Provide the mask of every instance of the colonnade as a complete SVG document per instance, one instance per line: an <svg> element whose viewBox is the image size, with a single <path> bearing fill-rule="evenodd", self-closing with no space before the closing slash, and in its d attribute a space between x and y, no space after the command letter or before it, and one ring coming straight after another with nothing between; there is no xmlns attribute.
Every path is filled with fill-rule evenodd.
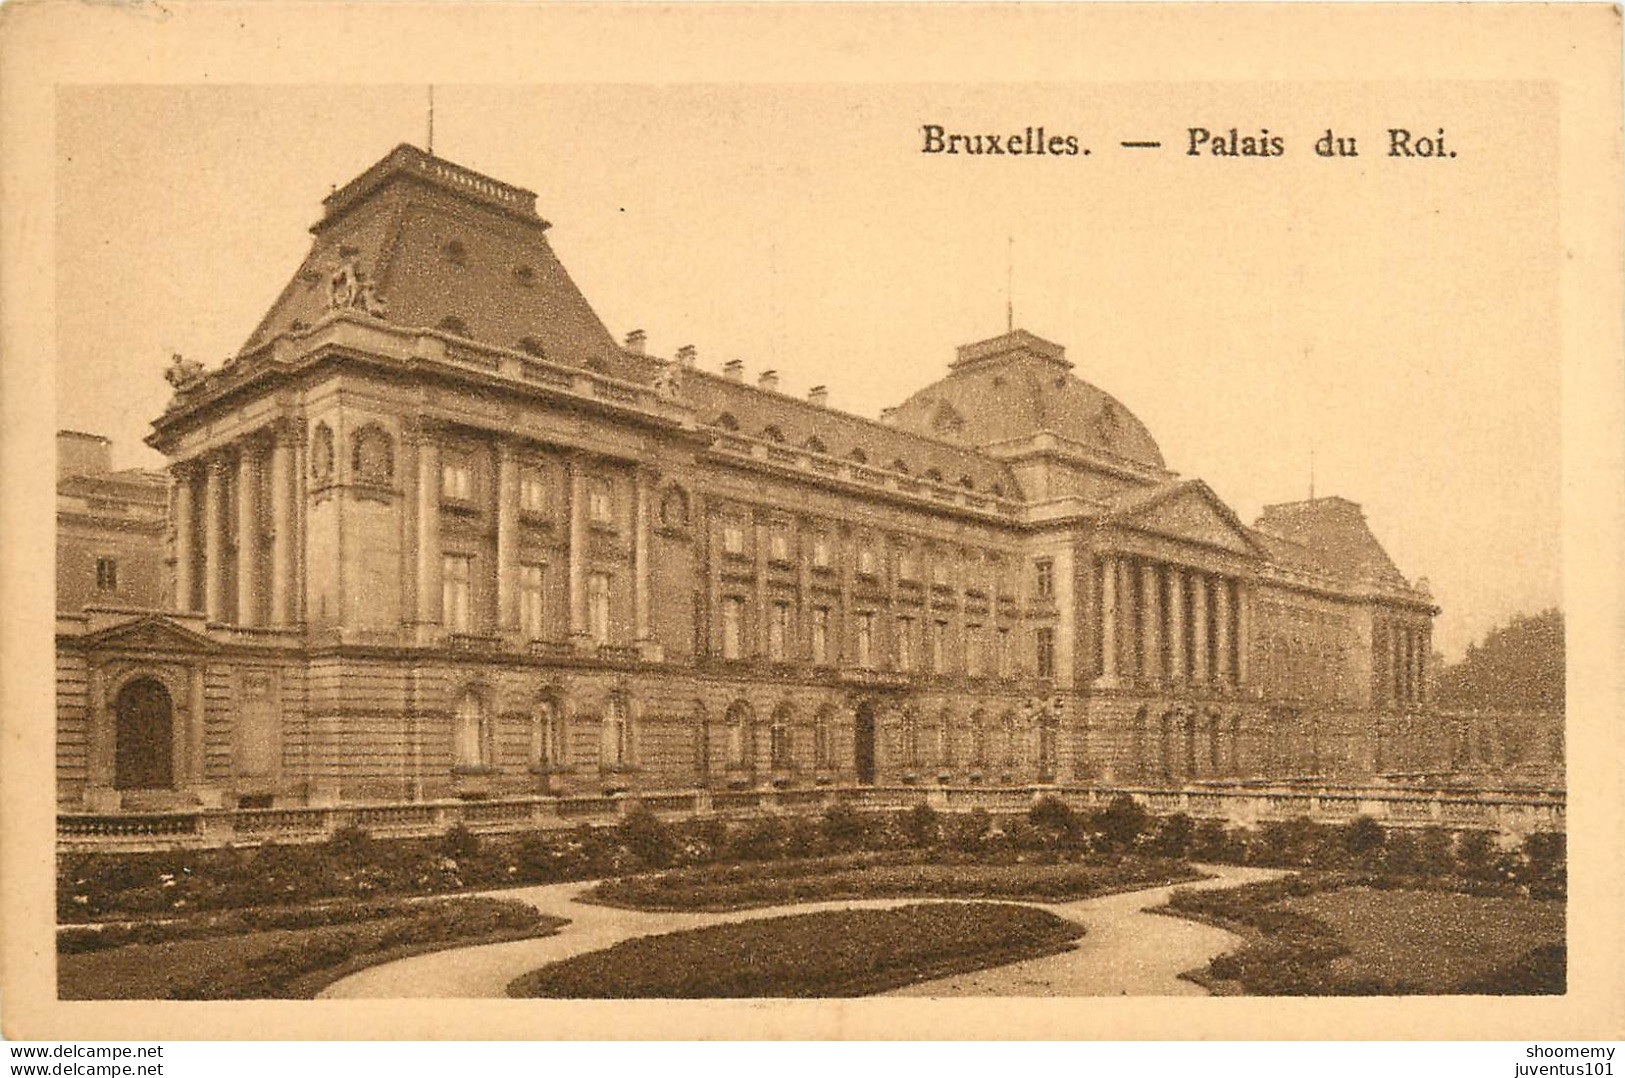
<svg viewBox="0 0 1625 1078"><path fill-rule="evenodd" d="M229 446L174 466L174 572L176 608L189 612L201 609L211 622L230 622L244 626L286 627L297 623L299 606L294 581L295 525L291 511L297 493L299 448L298 435L292 424L278 424L267 433L246 437ZM268 541L269 558L261 558L261 547ZM201 472L201 505L197 481Z"/></svg>
<svg viewBox="0 0 1625 1078"><path fill-rule="evenodd" d="M1402 706L1425 704L1428 699L1427 677L1429 656L1431 649L1431 628L1391 623L1379 627L1375 635L1378 652L1379 698L1392 705Z"/></svg>
<svg viewBox="0 0 1625 1078"><path fill-rule="evenodd" d="M1098 558L1098 615L1095 620L1099 683L1104 687L1128 684L1208 686L1225 689L1247 684L1250 593L1242 580L1142 557L1112 554Z"/></svg>

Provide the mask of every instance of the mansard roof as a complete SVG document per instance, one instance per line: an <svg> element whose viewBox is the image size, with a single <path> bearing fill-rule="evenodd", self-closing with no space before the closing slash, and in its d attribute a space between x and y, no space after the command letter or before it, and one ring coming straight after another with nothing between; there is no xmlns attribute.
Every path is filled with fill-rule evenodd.
<svg viewBox="0 0 1625 1078"><path fill-rule="evenodd" d="M336 277L348 268L382 301L371 313L397 326L440 330L482 343L527 351L577 365L618 355L618 346L554 253L545 234L549 224L534 213L534 195L403 144L363 174L325 199L326 213L311 229L314 239L306 259L244 345L245 352L282 333L312 326L332 309Z"/></svg>
<svg viewBox="0 0 1625 1078"><path fill-rule="evenodd" d="M1007 466L985 454L905 429L692 368L683 369L682 397L695 408L699 422L743 435L780 441L797 448L813 448L839 459L861 459L870 466L882 470L904 470L912 476L1012 498L1020 496L1019 484Z"/></svg>
<svg viewBox="0 0 1625 1078"><path fill-rule="evenodd" d="M1369 583L1408 590L1410 586L1369 528L1360 505L1336 496L1266 506L1255 524L1255 533L1270 552L1271 560L1286 567L1317 573L1350 583Z"/></svg>

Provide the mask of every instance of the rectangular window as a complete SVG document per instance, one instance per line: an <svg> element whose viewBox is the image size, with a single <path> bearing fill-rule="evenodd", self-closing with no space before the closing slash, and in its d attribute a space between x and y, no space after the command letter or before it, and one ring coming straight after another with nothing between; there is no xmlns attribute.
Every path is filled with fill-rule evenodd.
<svg viewBox="0 0 1625 1078"><path fill-rule="evenodd" d="M116 591L118 587L118 563L116 559L111 557L101 557L96 560L97 589L101 591Z"/></svg>
<svg viewBox="0 0 1625 1078"><path fill-rule="evenodd" d="M911 671L914 666L914 619L907 617L898 617L896 621L896 669L903 671Z"/></svg>
<svg viewBox="0 0 1625 1078"><path fill-rule="evenodd" d="M858 571L861 575L874 576L876 572L876 553L873 545L866 542L860 546L858 557Z"/></svg>
<svg viewBox="0 0 1625 1078"><path fill-rule="evenodd" d="M732 521L723 523L723 549L725 553L735 555L742 555L744 551L744 530L742 524Z"/></svg>
<svg viewBox="0 0 1625 1078"><path fill-rule="evenodd" d="M520 568L520 586L519 590L520 624L523 637L527 640L541 639L544 634L544 566L537 564L522 564Z"/></svg>
<svg viewBox="0 0 1625 1078"><path fill-rule="evenodd" d="M983 627L979 625L969 625L966 631L966 650L965 661L966 675L975 679L983 676L985 663L984 656L985 641Z"/></svg>
<svg viewBox="0 0 1625 1078"><path fill-rule="evenodd" d="M541 514L546 510L546 485L543 475L535 469L526 469L521 472L520 483L520 509L522 513Z"/></svg>
<svg viewBox="0 0 1625 1078"><path fill-rule="evenodd" d="M441 500L464 501L473 501L473 470L471 461L465 456L448 454L442 459L441 476Z"/></svg>
<svg viewBox="0 0 1625 1078"><path fill-rule="evenodd" d="M949 565L946 557L940 556L933 561L932 568L932 582L935 586L944 587L949 585L950 581Z"/></svg>
<svg viewBox="0 0 1625 1078"><path fill-rule="evenodd" d="M725 659L740 659L742 652L742 628L744 601L738 597L726 597L722 603L722 654Z"/></svg>
<svg viewBox="0 0 1625 1078"><path fill-rule="evenodd" d="M1037 676L1041 679L1050 679L1054 677L1055 667L1054 644L1054 628L1043 627L1036 630L1036 658Z"/></svg>
<svg viewBox="0 0 1625 1078"><path fill-rule="evenodd" d="M769 559L776 562L786 562L790 561L789 548L789 537L786 529L781 526L774 526L771 531L769 545Z"/></svg>
<svg viewBox="0 0 1625 1078"><path fill-rule="evenodd" d="M783 662L787 656L787 642L789 635L789 621L790 609L788 603L776 602L771 605L768 632L768 658L775 662Z"/></svg>
<svg viewBox="0 0 1625 1078"><path fill-rule="evenodd" d="M594 643L600 645L608 644L610 640L610 575L605 573L592 573L588 580L588 595L589 633Z"/></svg>
<svg viewBox="0 0 1625 1078"><path fill-rule="evenodd" d="M811 661L816 665L825 665L828 661L828 628L829 610L825 608L813 608L811 616Z"/></svg>
<svg viewBox="0 0 1625 1078"><path fill-rule="evenodd" d="M473 557L465 555L446 555L443 559L443 623L450 632L468 633L472 628L472 605L471 586Z"/></svg>
<svg viewBox="0 0 1625 1078"><path fill-rule="evenodd" d="M602 525L610 525L614 524L611 492L609 482L598 479L589 485L588 504L589 518L592 523Z"/></svg>
<svg viewBox="0 0 1625 1078"><path fill-rule="evenodd" d="M1045 599L1052 598L1054 594L1054 583L1053 560L1049 558L1041 558L1034 561L1035 579L1035 592L1037 597Z"/></svg>
<svg viewBox="0 0 1625 1078"><path fill-rule="evenodd" d="M931 624L930 655L932 674L940 675L946 672L945 642L949 624L941 619Z"/></svg>
<svg viewBox="0 0 1625 1078"><path fill-rule="evenodd" d="M917 580L917 562L914 552L905 550L899 554L897 565L899 578L903 580Z"/></svg>
<svg viewBox="0 0 1625 1078"><path fill-rule="evenodd" d="M873 669L873 633L875 616L874 612L861 612L857 618L857 665L863 669Z"/></svg>
<svg viewBox="0 0 1625 1078"><path fill-rule="evenodd" d="M830 567L831 551L830 539L827 534L819 533L813 539L813 551L812 560L815 568L824 569Z"/></svg>
<svg viewBox="0 0 1625 1078"><path fill-rule="evenodd" d="M999 678L1004 679L1012 676L1012 660L1010 642L1010 629L1001 627L997 632L997 674Z"/></svg>

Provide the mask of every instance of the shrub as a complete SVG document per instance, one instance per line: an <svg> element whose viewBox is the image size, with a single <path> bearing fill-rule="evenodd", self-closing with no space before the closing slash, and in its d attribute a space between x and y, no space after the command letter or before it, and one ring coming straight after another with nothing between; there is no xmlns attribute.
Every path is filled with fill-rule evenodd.
<svg viewBox="0 0 1625 1078"><path fill-rule="evenodd" d="M906 811L903 815L902 825L911 847L924 848L937 844L941 834L941 822L938 814L930 805L921 803Z"/></svg>
<svg viewBox="0 0 1625 1078"><path fill-rule="evenodd" d="M1415 875L1424 868L1421 850L1416 836L1410 830L1396 829L1393 833L1387 836L1381 852L1380 865L1384 872L1402 876Z"/></svg>
<svg viewBox="0 0 1625 1078"><path fill-rule="evenodd" d="M645 865L653 867L665 867L671 863L675 849L675 843L669 827L646 807L639 805L616 825L617 838L626 849Z"/></svg>
<svg viewBox="0 0 1625 1078"><path fill-rule="evenodd" d="M1150 851L1159 856L1173 858L1183 858L1187 855L1192 844L1194 825L1190 817L1182 812L1157 819L1150 837Z"/></svg>
<svg viewBox="0 0 1625 1078"><path fill-rule="evenodd" d="M822 829L825 837L831 846L840 849L849 849L857 847L864 841L868 828L865 818L849 805L838 803L828 809L822 818Z"/></svg>
<svg viewBox="0 0 1625 1078"><path fill-rule="evenodd" d="M1052 795L1046 795L1033 804L1028 813L1028 820L1033 826L1056 842L1069 840L1077 826L1076 816L1071 807L1059 798Z"/></svg>
<svg viewBox="0 0 1625 1078"><path fill-rule="evenodd" d="M470 831L460 821L439 838L437 846L442 856L459 862L471 860L480 853L480 837Z"/></svg>
<svg viewBox="0 0 1625 1078"><path fill-rule="evenodd" d="M1486 831L1475 830L1462 833L1457 843L1456 859L1464 875L1477 879L1492 879L1495 875L1496 852L1492 836Z"/></svg>
<svg viewBox="0 0 1625 1078"><path fill-rule="evenodd" d="M368 831L355 825L347 825L334 831L327 840L326 847L329 857L341 863L349 865L362 865L377 857L377 845Z"/></svg>
<svg viewBox="0 0 1625 1078"><path fill-rule="evenodd" d="M774 859L783 855L786 835L784 825L778 817L764 817L747 823L738 834L730 836L730 852L733 857L743 860L754 861Z"/></svg>
<svg viewBox="0 0 1625 1078"><path fill-rule="evenodd" d="M992 825L991 816L985 809L976 809L966 813L949 815L944 825L944 844L953 850L964 853L973 853L981 849Z"/></svg>
<svg viewBox="0 0 1625 1078"><path fill-rule="evenodd" d="M1105 809L1093 815L1090 821L1090 830L1097 835L1102 846L1111 850L1126 850L1147 830L1150 818L1145 809L1128 794L1118 794Z"/></svg>
<svg viewBox="0 0 1625 1078"><path fill-rule="evenodd" d="M1343 850L1366 863L1374 863L1387 837L1381 825L1372 818L1362 815L1357 817L1343 828L1341 839Z"/></svg>
<svg viewBox="0 0 1625 1078"><path fill-rule="evenodd" d="M1417 836L1418 858L1422 872L1431 875L1446 876L1455 873L1456 863L1452 849L1453 841L1451 833L1439 827L1428 827L1420 831Z"/></svg>

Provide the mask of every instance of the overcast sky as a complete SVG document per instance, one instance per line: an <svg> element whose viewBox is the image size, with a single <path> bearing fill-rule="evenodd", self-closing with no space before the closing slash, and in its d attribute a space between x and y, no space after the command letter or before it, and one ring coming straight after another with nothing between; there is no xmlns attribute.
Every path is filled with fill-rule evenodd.
<svg viewBox="0 0 1625 1078"><path fill-rule="evenodd" d="M1494 623L1560 602L1559 337L1555 101L1536 84L1051 85L446 87L436 89L436 153L536 193L556 251L615 336L643 327L660 355L692 342L706 367L743 357L749 373L775 366L790 393L826 382L834 405L871 416L942 374L955 346L1003 332L1009 240L1013 240L1016 324L1065 345L1078 375L1112 393L1147 424L1173 470L1204 479L1249 522L1264 504L1306 497L1313 453L1316 491L1361 502L1374 530L1408 578L1427 577L1442 608L1435 642L1453 658ZM140 441L169 396L161 374L173 350L214 364L241 344L303 258L322 197L404 141L425 141L424 87L156 87L62 88L58 108L59 425L112 436L116 465L160 465ZM1087 157L938 157L920 153L923 123L965 132L1076 134ZM1283 137L1286 154L1266 159L1185 155L1188 127ZM1404 125L1428 134L1443 126L1455 159L1387 159L1385 129ZM1358 159L1327 161L1312 152L1327 127L1358 138ZM1161 150L1123 150L1120 140L1161 139Z"/></svg>

